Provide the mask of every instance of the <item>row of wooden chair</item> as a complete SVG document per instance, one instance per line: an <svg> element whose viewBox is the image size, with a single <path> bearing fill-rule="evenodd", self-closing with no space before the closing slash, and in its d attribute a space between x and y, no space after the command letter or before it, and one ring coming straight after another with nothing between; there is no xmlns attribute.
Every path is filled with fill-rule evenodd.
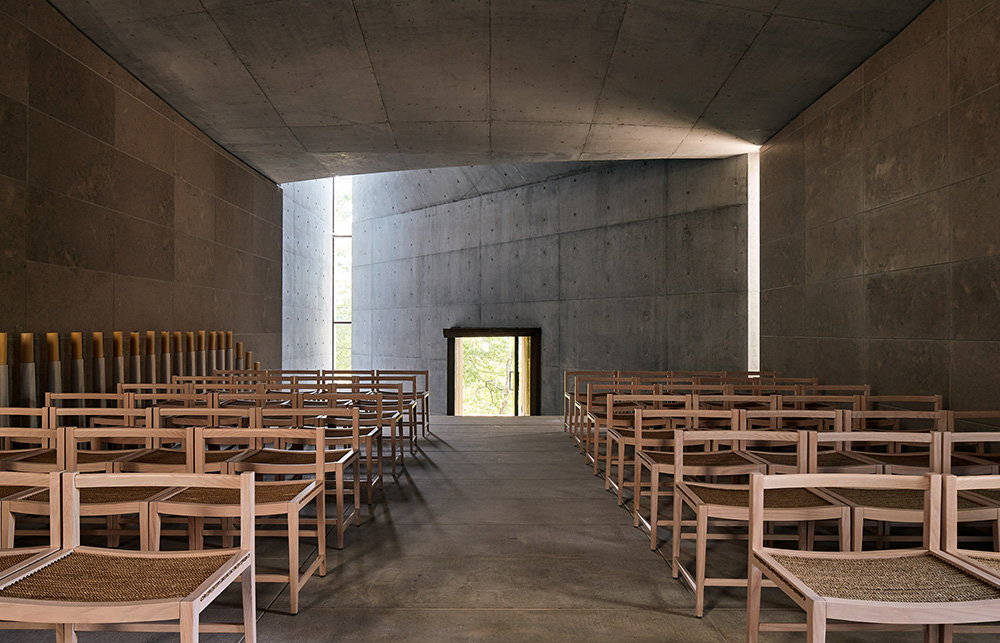
<svg viewBox="0 0 1000 643"><path fill-rule="evenodd" d="M766 396L678 395L647 396L623 394L603 395L604 407L613 410L607 415L605 485L616 490L622 503L623 473L632 467L633 523L650 527L651 548L657 549L657 526L671 527L671 564L673 575L683 579L695 590L697 615L703 614L705 588L716 585L746 586L746 578L710 578L706 572L707 544L716 534L710 534L709 523L746 524L749 519L748 489L745 484L713 485L719 477L745 476L751 473L794 473L810 471L850 471L860 474L954 471L962 473L996 473L999 460L991 455L992 434L954 432L959 422L986 422L1000 418L1000 414L941 411L938 399L913 396L862 403L863 394L832 396L770 395ZM809 547L813 544L814 521L823 518L839 524L837 540L843 550L862 548L866 521L916 523L924 518L920 507L913 508L913 497L904 502L879 502L858 493L796 492L792 497L768 506L767 522L793 521L802 523L798 537L781 534ZM961 522L985 521L992 526L994 544L1000 532L1000 498L962 501ZM680 542L689 539L695 542L694 568L690 571L682 564ZM676 494L675 503L667 519L659 518L660 500ZM905 404L928 404L929 411L898 410ZM649 496L657 499L646 519L642 501ZM624 458L629 447L637 454L630 468ZM683 448L685 433L697 450ZM897 407L895 411L869 409L877 406ZM774 448L783 441L795 449ZM864 449L863 444L879 445L873 449ZM611 477L617 464L617 482ZM889 433L872 429L896 429ZM694 515L686 519L685 509Z"/></svg>
<svg viewBox="0 0 1000 643"><path fill-rule="evenodd" d="M241 421L245 426L161 426L166 416L190 413L191 409L175 408L119 409L66 409L48 408L52 423L58 425L60 416L84 412L145 419L140 426L25 428L0 428L0 436L21 447L21 453L0 459L0 468L21 471L48 471L62 469L101 473L154 471L165 475L196 472L236 473L250 471L276 480L259 484L256 516L280 516L287 533L290 568L287 574L260 577L261 582L288 582L291 586L292 612L297 610L298 590L317 569L325 573L327 524L336 528L338 549L343 547L346 528L360 519L361 410L335 407L210 409ZM126 514L139 514L138 531L142 547L155 547L159 531L146 529L151 504L171 507L174 514L190 517L188 535L193 547L201 546L204 518L233 519L235 509L234 498L188 498L159 489L141 489L120 493L97 493L84 499L85 516L112 516L105 532L113 545L122 533L116 518ZM46 516L48 498L42 494L8 489L0 500L2 542L11 545L16 531L14 515ZM318 558L302 574L298 574L299 536L318 538ZM311 503L316 503L316 527L308 531L300 529L300 513ZM297 478L308 474L314 482L286 482L282 478ZM327 518L326 495L330 494L335 513ZM346 506L345 497L353 495L353 507ZM227 536L225 529L207 534Z"/></svg>

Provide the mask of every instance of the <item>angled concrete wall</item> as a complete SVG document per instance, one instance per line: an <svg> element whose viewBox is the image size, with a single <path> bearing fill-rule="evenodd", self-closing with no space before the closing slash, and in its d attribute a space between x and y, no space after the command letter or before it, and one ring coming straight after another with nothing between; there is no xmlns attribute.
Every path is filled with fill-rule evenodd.
<svg viewBox="0 0 1000 643"><path fill-rule="evenodd" d="M283 259L282 282L282 369L330 369L333 364L333 261L332 246L333 224L333 178L283 184Z"/></svg>
<svg viewBox="0 0 1000 643"><path fill-rule="evenodd" d="M353 360L356 367L430 369L433 411L444 412L446 384L446 343L441 330L451 327L538 327L542 328L543 414L561 413L562 370L598 368L742 368L746 361L746 157L718 161L678 162L652 161L609 164L558 164L467 167L361 176L354 180L354 214ZM720 259L707 259L709 249Z"/></svg>
<svg viewBox="0 0 1000 643"><path fill-rule="evenodd" d="M956 409L995 408L1000 381L1000 271L1000 65L1000 2L935 2L915 22L771 140L761 153L762 215L762 366L797 375L816 375L828 382L867 382L882 393L942 393Z"/></svg>
<svg viewBox="0 0 1000 643"><path fill-rule="evenodd" d="M281 196L277 186L223 151L104 54L43 0L17 0L0 4L0 285L0 330L9 332L232 329L264 365L280 364Z"/></svg>

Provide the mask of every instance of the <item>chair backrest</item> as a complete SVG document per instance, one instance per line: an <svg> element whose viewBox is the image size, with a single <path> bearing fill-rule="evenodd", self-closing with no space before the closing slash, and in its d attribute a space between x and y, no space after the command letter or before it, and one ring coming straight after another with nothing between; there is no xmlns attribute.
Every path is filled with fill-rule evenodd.
<svg viewBox="0 0 1000 643"><path fill-rule="evenodd" d="M822 394L802 394L797 393L789 395L777 395L777 408L792 409L819 409L823 408L832 409L861 410L862 400L860 395Z"/></svg>
<svg viewBox="0 0 1000 643"><path fill-rule="evenodd" d="M693 431L679 429L674 432L674 481L682 481L684 476L745 475L754 471L763 471L766 467L765 463L748 457L746 462L741 464L727 463L723 464L709 463L692 466L684 464L685 447L691 445L692 438L699 443L707 442L717 445L726 445L737 452L741 445L750 442L762 441L771 444L786 444L795 446L800 470L806 471L809 446L808 432L795 431L745 430L715 430ZM740 416L746 412L736 411Z"/></svg>
<svg viewBox="0 0 1000 643"><path fill-rule="evenodd" d="M118 382L118 391L122 393L147 394L183 394L190 393L191 386L186 383L128 383Z"/></svg>
<svg viewBox="0 0 1000 643"><path fill-rule="evenodd" d="M748 409L744 411L742 420L746 423L740 428L751 430L755 423L759 426L766 422L769 430L777 430L793 428L800 428L804 424L826 430L843 431L844 425L844 415L842 411L833 409L787 409L776 408L772 409Z"/></svg>
<svg viewBox="0 0 1000 643"><path fill-rule="evenodd" d="M45 428L50 428L51 414L49 408L17 407L0 407L0 427Z"/></svg>
<svg viewBox="0 0 1000 643"><path fill-rule="evenodd" d="M48 487L50 500L49 509L49 548L59 548L61 544L62 527L61 492L61 471L46 473L0 471L0 486L19 487Z"/></svg>
<svg viewBox="0 0 1000 643"><path fill-rule="evenodd" d="M72 548L80 546L80 490L85 488L108 487L134 487L235 488L240 490L240 555L252 554L254 543L254 483L252 474L232 475L183 473L121 473L107 474L64 472L62 476L62 500L65 518L62 522L62 548Z"/></svg>
<svg viewBox="0 0 1000 643"><path fill-rule="evenodd" d="M161 426L180 425L217 427L223 424L227 425L258 426L258 407L242 407L237 406L224 408L216 407L194 408L172 407L153 407L153 426Z"/></svg>
<svg viewBox="0 0 1000 643"><path fill-rule="evenodd" d="M127 408L133 405L132 395L128 392L108 393L89 393L45 392L45 406L92 407Z"/></svg>
<svg viewBox="0 0 1000 643"><path fill-rule="evenodd" d="M360 448L360 412L358 408L328 407L309 406L307 407L275 408L264 408L259 410L262 430L274 430L274 424L281 422L291 422L294 430L302 430L318 428L323 431L333 423L350 424L352 431L351 442L352 448L357 452ZM281 424L277 426L287 426Z"/></svg>
<svg viewBox="0 0 1000 643"><path fill-rule="evenodd" d="M50 424L53 428L68 426L88 426L92 425L113 426L152 426L152 408L141 409L131 408L68 408L49 407L51 415Z"/></svg>
<svg viewBox="0 0 1000 643"><path fill-rule="evenodd" d="M134 393L133 398L135 408L158 407L205 408L217 407L218 403L216 395L212 393L178 393L158 391L151 393Z"/></svg>
<svg viewBox="0 0 1000 643"><path fill-rule="evenodd" d="M692 396L692 405L696 408L712 408L735 409L762 408L768 409L777 408L777 396L765 395L704 394L699 393Z"/></svg>
<svg viewBox="0 0 1000 643"><path fill-rule="evenodd" d="M750 478L750 544L751 554L763 551L764 527L764 494L767 489L816 488L910 489L921 490L925 492L923 542L924 549L940 550L940 537L941 515L940 507L941 489L941 475L833 474L821 473L768 475L753 473Z"/></svg>
<svg viewBox="0 0 1000 643"><path fill-rule="evenodd" d="M942 475L942 527L943 549L950 553L956 553L959 548L958 520L959 508L959 492L973 493L985 491L991 491L993 496L1000 495L1000 476L995 475L965 476ZM995 577L997 573L996 569L991 568L986 570L990 575ZM973 559L972 564L977 564Z"/></svg>
<svg viewBox="0 0 1000 643"><path fill-rule="evenodd" d="M862 399L863 410L916 410L939 411L944 410L943 395L867 395Z"/></svg>
<svg viewBox="0 0 1000 643"><path fill-rule="evenodd" d="M889 410L870 410L865 409L854 411L845 411L845 431L857 431L876 430L880 427L893 430L918 431L946 431L949 427L949 415L947 411L941 410L926 411L899 409Z"/></svg>
<svg viewBox="0 0 1000 643"><path fill-rule="evenodd" d="M817 467L817 452L824 446L830 446L840 449L849 449L856 443L862 443L887 444L890 450L906 445L928 449L930 457L928 461L931 473L938 473L942 471L943 464L942 451L942 432L865 431L813 432L813 446L810 450L810 471L815 471Z"/></svg>
<svg viewBox="0 0 1000 643"><path fill-rule="evenodd" d="M1000 445L1000 431L977 431L969 432L965 431L955 432L950 431L942 433L942 473L948 474L952 472L952 454L959 454L974 457L978 454L994 453L992 447Z"/></svg>
<svg viewBox="0 0 1000 643"><path fill-rule="evenodd" d="M64 427L65 435L63 441L65 452L63 467L68 471L78 471L79 447L83 444L89 445L91 449L126 444L134 445L141 448L157 448L167 444L181 444L185 452L188 472L194 472L194 458L192 451L194 433L192 428L167 428L143 426L137 427ZM122 456L126 456L127 452L123 451Z"/></svg>
<svg viewBox="0 0 1000 643"><path fill-rule="evenodd" d="M800 386L800 394L805 395L847 395L851 396L858 395L863 395L867 396L871 394L871 388L869 384L851 385L846 385L828 384L824 385L816 384L809 384Z"/></svg>
<svg viewBox="0 0 1000 643"><path fill-rule="evenodd" d="M980 410L976 411L949 411L949 431L955 431L968 432L980 430L985 431L1000 431L1000 410Z"/></svg>

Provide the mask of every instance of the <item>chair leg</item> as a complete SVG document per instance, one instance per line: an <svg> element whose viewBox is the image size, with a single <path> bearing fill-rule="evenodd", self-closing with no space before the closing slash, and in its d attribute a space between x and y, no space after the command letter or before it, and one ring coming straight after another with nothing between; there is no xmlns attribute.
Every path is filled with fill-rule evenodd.
<svg viewBox="0 0 1000 643"><path fill-rule="evenodd" d="M321 576L325 576L327 572L326 531L326 507L325 490L321 490L317 497L316 518L316 524L318 543L318 556L320 560L319 572Z"/></svg>
<svg viewBox="0 0 1000 643"><path fill-rule="evenodd" d="M625 450L626 452L627 445L624 440L618 443L617 474L618 487L617 492L617 498L618 506L622 506L624 502L623 492L624 484ZM608 465L610 468L610 451L608 457Z"/></svg>
<svg viewBox="0 0 1000 643"><path fill-rule="evenodd" d="M807 643L825 643L826 639L826 614L825 603L812 603L807 613L807 622L806 626L807 636Z"/></svg>
<svg viewBox="0 0 1000 643"><path fill-rule="evenodd" d="M852 541L851 543L852 551L863 551L863 546L864 517L863 512L859 507L852 510Z"/></svg>
<svg viewBox="0 0 1000 643"><path fill-rule="evenodd" d="M679 574L678 563L682 533L682 523L683 501L675 489L673 497L673 512L672 539L671 573L673 578L677 579Z"/></svg>
<svg viewBox="0 0 1000 643"><path fill-rule="evenodd" d="M701 618L704 613L704 603L706 570L708 517L706 512L702 510L698 510L696 524L696 559L695 564L696 570L695 574L696 584L696 617Z"/></svg>
<svg viewBox="0 0 1000 643"><path fill-rule="evenodd" d="M343 549L344 543L344 482L342 472L338 471L335 484L336 490L336 511L337 549Z"/></svg>
<svg viewBox="0 0 1000 643"><path fill-rule="evenodd" d="M657 548L657 541L658 531L657 527L658 515L659 491L659 478L658 473L654 467L650 474L650 518L649 522L650 526L650 549L654 552ZM672 562L672 570L676 579L676 564ZM677 530L677 523L675 518L674 529ZM675 557L677 552L674 552Z"/></svg>
<svg viewBox="0 0 1000 643"><path fill-rule="evenodd" d="M180 637L181 643L197 643L198 639L199 615L194 609L194 604L190 602L182 602L180 606Z"/></svg>
<svg viewBox="0 0 1000 643"><path fill-rule="evenodd" d="M56 624L56 639L57 643L78 643L78 638L74 624L70 623Z"/></svg>
<svg viewBox="0 0 1000 643"><path fill-rule="evenodd" d="M287 513L289 572L290 612L297 615L300 584L299 570L300 566L299 555L299 514L297 506L293 502L286 505Z"/></svg>
<svg viewBox="0 0 1000 643"><path fill-rule="evenodd" d="M633 506L632 510L633 516L633 527L639 527L639 518L641 507L641 493L642 465L640 459L636 457L633 464L634 474L633 489L634 487L633 498Z"/></svg>
<svg viewBox="0 0 1000 643"><path fill-rule="evenodd" d="M748 569L747 620L746 639L747 643L757 643L759 632L762 577L761 569L756 566L751 558Z"/></svg>
<svg viewBox="0 0 1000 643"><path fill-rule="evenodd" d="M255 573L253 566L249 566L241 575L241 585L243 608L244 643L256 643L256 606Z"/></svg>
<svg viewBox="0 0 1000 643"><path fill-rule="evenodd" d="M355 513L354 517L354 521L357 527L361 527L360 516L361 499L360 486L360 458L356 458L353 467L353 486L354 508Z"/></svg>
<svg viewBox="0 0 1000 643"><path fill-rule="evenodd" d="M0 518L0 547L6 549L10 549L14 547L15 522L12 511L4 504Z"/></svg>

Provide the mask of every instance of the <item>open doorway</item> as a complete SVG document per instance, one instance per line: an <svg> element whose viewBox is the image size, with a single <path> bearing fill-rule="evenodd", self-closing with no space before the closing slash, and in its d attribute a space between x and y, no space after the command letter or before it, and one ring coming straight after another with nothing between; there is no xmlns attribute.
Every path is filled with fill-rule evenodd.
<svg viewBox="0 0 1000 643"><path fill-rule="evenodd" d="M443 331L448 340L448 415L473 416L512 416L537 415L539 411L540 329L455 329Z"/></svg>

